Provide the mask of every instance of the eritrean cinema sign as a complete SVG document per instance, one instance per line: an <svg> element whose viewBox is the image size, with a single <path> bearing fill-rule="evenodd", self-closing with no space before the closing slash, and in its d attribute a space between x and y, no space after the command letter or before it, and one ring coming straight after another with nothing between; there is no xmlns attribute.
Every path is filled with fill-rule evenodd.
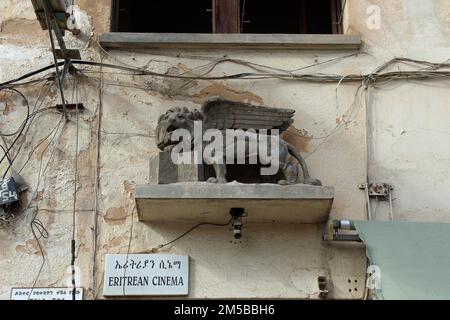
<svg viewBox="0 0 450 320"><path fill-rule="evenodd" d="M144 254L106 254L105 259L104 288L103 296L179 296L188 295L189 279L189 257L184 255Z"/></svg>

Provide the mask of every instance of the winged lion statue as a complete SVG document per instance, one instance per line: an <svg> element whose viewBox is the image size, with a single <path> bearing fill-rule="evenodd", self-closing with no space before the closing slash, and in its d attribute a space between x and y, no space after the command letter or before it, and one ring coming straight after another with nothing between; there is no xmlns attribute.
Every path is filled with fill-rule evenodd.
<svg viewBox="0 0 450 320"><path fill-rule="evenodd" d="M230 129L253 130L259 130L263 129L267 130L278 129L280 134L286 130L294 122L293 117L295 111L291 109L274 108L257 106L245 103L217 98L206 101L202 106L200 111L196 109L191 111L185 107L175 107L170 109L159 117L156 132L156 144L161 151L169 150L179 142L171 140L171 134L177 129L187 129L193 137L195 121L202 121L203 132L209 129L217 129L223 131ZM312 185L321 185L321 181L310 176L306 162L299 152L291 145L285 141L281 137L278 139L279 163L279 167L282 171L286 179L279 182L281 184L293 184L302 183ZM216 176L215 178L210 178L208 182L226 183L226 173L227 171L225 161L221 161L221 163L212 163ZM303 174L303 179L299 179L299 172L298 163ZM249 148L246 144L246 156L248 156ZM298 164L293 161L292 158L296 159ZM230 147L226 145L224 148Z"/></svg>

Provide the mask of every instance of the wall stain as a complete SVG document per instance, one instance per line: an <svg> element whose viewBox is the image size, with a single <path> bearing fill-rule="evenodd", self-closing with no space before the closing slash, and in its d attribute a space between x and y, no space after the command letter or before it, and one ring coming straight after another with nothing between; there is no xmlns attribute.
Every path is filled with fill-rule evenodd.
<svg viewBox="0 0 450 320"><path fill-rule="evenodd" d="M43 156L49 145L49 141L47 138L46 140L42 142L36 150L36 158L39 160L41 160Z"/></svg>
<svg viewBox="0 0 450 320"><path fill-rule="evenodd" d="M5 107L3 111L3 115L7 116L8 115L11 113L12 109L8 103L6 101L5 103Z"/></svg>
<svg viewBox="0 0 450 320"><path fill-rule="evenodd" d="M41 47L46 47L48 39L48 33L42 30L37 20L15 19L3 21L1 28L1 32L8 35L6 37L0 38L0 43L7 43L10 45L29 45L31 44L38 48L40 43Z"/></svg>
<svg viewBox="0 0 450 320"><path fill-rule="evenodd" d="M191 73L192 70L186 66L186 65L182 63L178 63L177 66L180 69L185 73Z"/></svg>
<svg viewBox="0 0 450 320"><path fill-rule="evenodd" d="M55 221L55 212L49 211L47 214L47 218L48 218L47 222L47 226L48 226L52 225Z"/></svg>
<svg viewBox="0 0 450 320"><path fill-rule="evenodd" d="M43 201L45 205L48 210L54 210L58 207L58 203L56 199L54 197L50 197L53 196L50 194L48 198L44 199Z"/></svg>
<svg viewBox="0 0 450 320"><path fill-rule="evenodd" d="M198 93L191 96L194 102L199 104L203 103L205 99L209 97L220 96L221 98L244 102L249 103L255 103L259 105L263 105L263 99L259 96L251 92L247 91L241 91L230 88L220 83L213 83L203 89Z"/></svg>
<svg viewBox="0 0 450 320"><path fill-rule="evenodd" d="M35 197L34 200L37 201L43 200L44 196L44 194L45 190L41 190L43 191L39 191L37 192Z"/></svg>
<svg viewBox="0 0 450 320"><path fill-rule="evenodd" d="M163 83L167 89L164 93L170 97L177 97L175 96L185 97L189 96L188 91L192 88L196 87L198 85L198 81L190 79L191 80L181 79L163 79ZM178 68L172 67L167 70L166 74L170 75L183 76L192 75L191 70L179 62Z"/></svg>
<svg viewBox="0 0 450 320"><path fill-rule="evenodd" d="M80 170L79 180L79 184L83 187L79 190L78 195L79 199L86 204L93 200L94 194L92 191L94 189L96 178L96 151L96 137L94 137L95 125L91 125L91 132L89 144L87 148L79 153L78 158L78 164L81 169L82 167L82 173ZM89 205L88 207L83 209L92 209Z"/></svg>
<svg viewBox="0 0 450 320"><path fill-rule="evenodd" d="M304 152L308 152L309 150L309 145L312 139L312 136L310 136L307 130L295 128L294 126L290 126L281 136L284 140L295 147L299 150Z"/></svg>
<svg viewBox="0 0 450 320"><path fill-rule="evenodd" d="M30 255L34 254L35 255L41 255L41 254L37 240L33 239L30 239L26 241L24 245L17 245L15 248L16 252Z"/></svg>
<svg viewBox="0 0 450 320"><path fill-rule="evenodd" d="M127 216L124 207L112 207L110 208L109 208L104 216L104 219L108 224L113 225L120 225L125 223L126 217Z"/></svg>

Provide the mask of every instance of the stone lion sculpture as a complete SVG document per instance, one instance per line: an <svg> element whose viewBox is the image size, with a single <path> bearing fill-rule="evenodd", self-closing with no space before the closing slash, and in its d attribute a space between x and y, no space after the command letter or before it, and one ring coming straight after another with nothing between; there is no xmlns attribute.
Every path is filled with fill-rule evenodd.
<svg viewBox="0 0 450 320"><path fill-rule="evenodd" d="M257 130L266 129L264 130L278 129L280 134L288 128L293 122L294 110L288 109L271 108L256 106L249 104L216 98L204 102L200 112L197 108L192 111L184 107L178 107L172 108L159 117L156 132L156 143L159 149L163 151L169 150L179 142L171 140L172 132L178 129L184 129L189 131L192 137L194 137L194 121L202 121L203 133L208 129L217 129L223 131L228 129ZM299 183L299 172L298 165L292 159L292 157L297 160L303 173L302 183L312 185L321 185L321 181L310 176L305 160L297 150L291 145L279 137L278 141L279 163L279 167L285 176L285 180L279 181L279 184L295 184ZM222 161L223 164L212 162L216 177L208 180L209 182L220 183L226 183L226 162ZM225 145L224 148L234 148L234 145ZM248 156L249 148L246 144L246 156Z"/></svg>

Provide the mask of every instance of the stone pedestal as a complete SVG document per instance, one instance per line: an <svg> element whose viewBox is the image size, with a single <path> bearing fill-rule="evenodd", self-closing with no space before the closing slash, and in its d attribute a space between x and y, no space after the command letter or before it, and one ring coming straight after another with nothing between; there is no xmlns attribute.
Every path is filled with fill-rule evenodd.
<svg viewBox="0 0 450 320"><path fill-rule="evenodd" d="M150 183L159 184L167 184L181 182L195 182L204 181L204 166L195 164L185 164L177 165L172 161L170 156L170 152L166 151L158 153L158 155L150 159Z"/></svg>

